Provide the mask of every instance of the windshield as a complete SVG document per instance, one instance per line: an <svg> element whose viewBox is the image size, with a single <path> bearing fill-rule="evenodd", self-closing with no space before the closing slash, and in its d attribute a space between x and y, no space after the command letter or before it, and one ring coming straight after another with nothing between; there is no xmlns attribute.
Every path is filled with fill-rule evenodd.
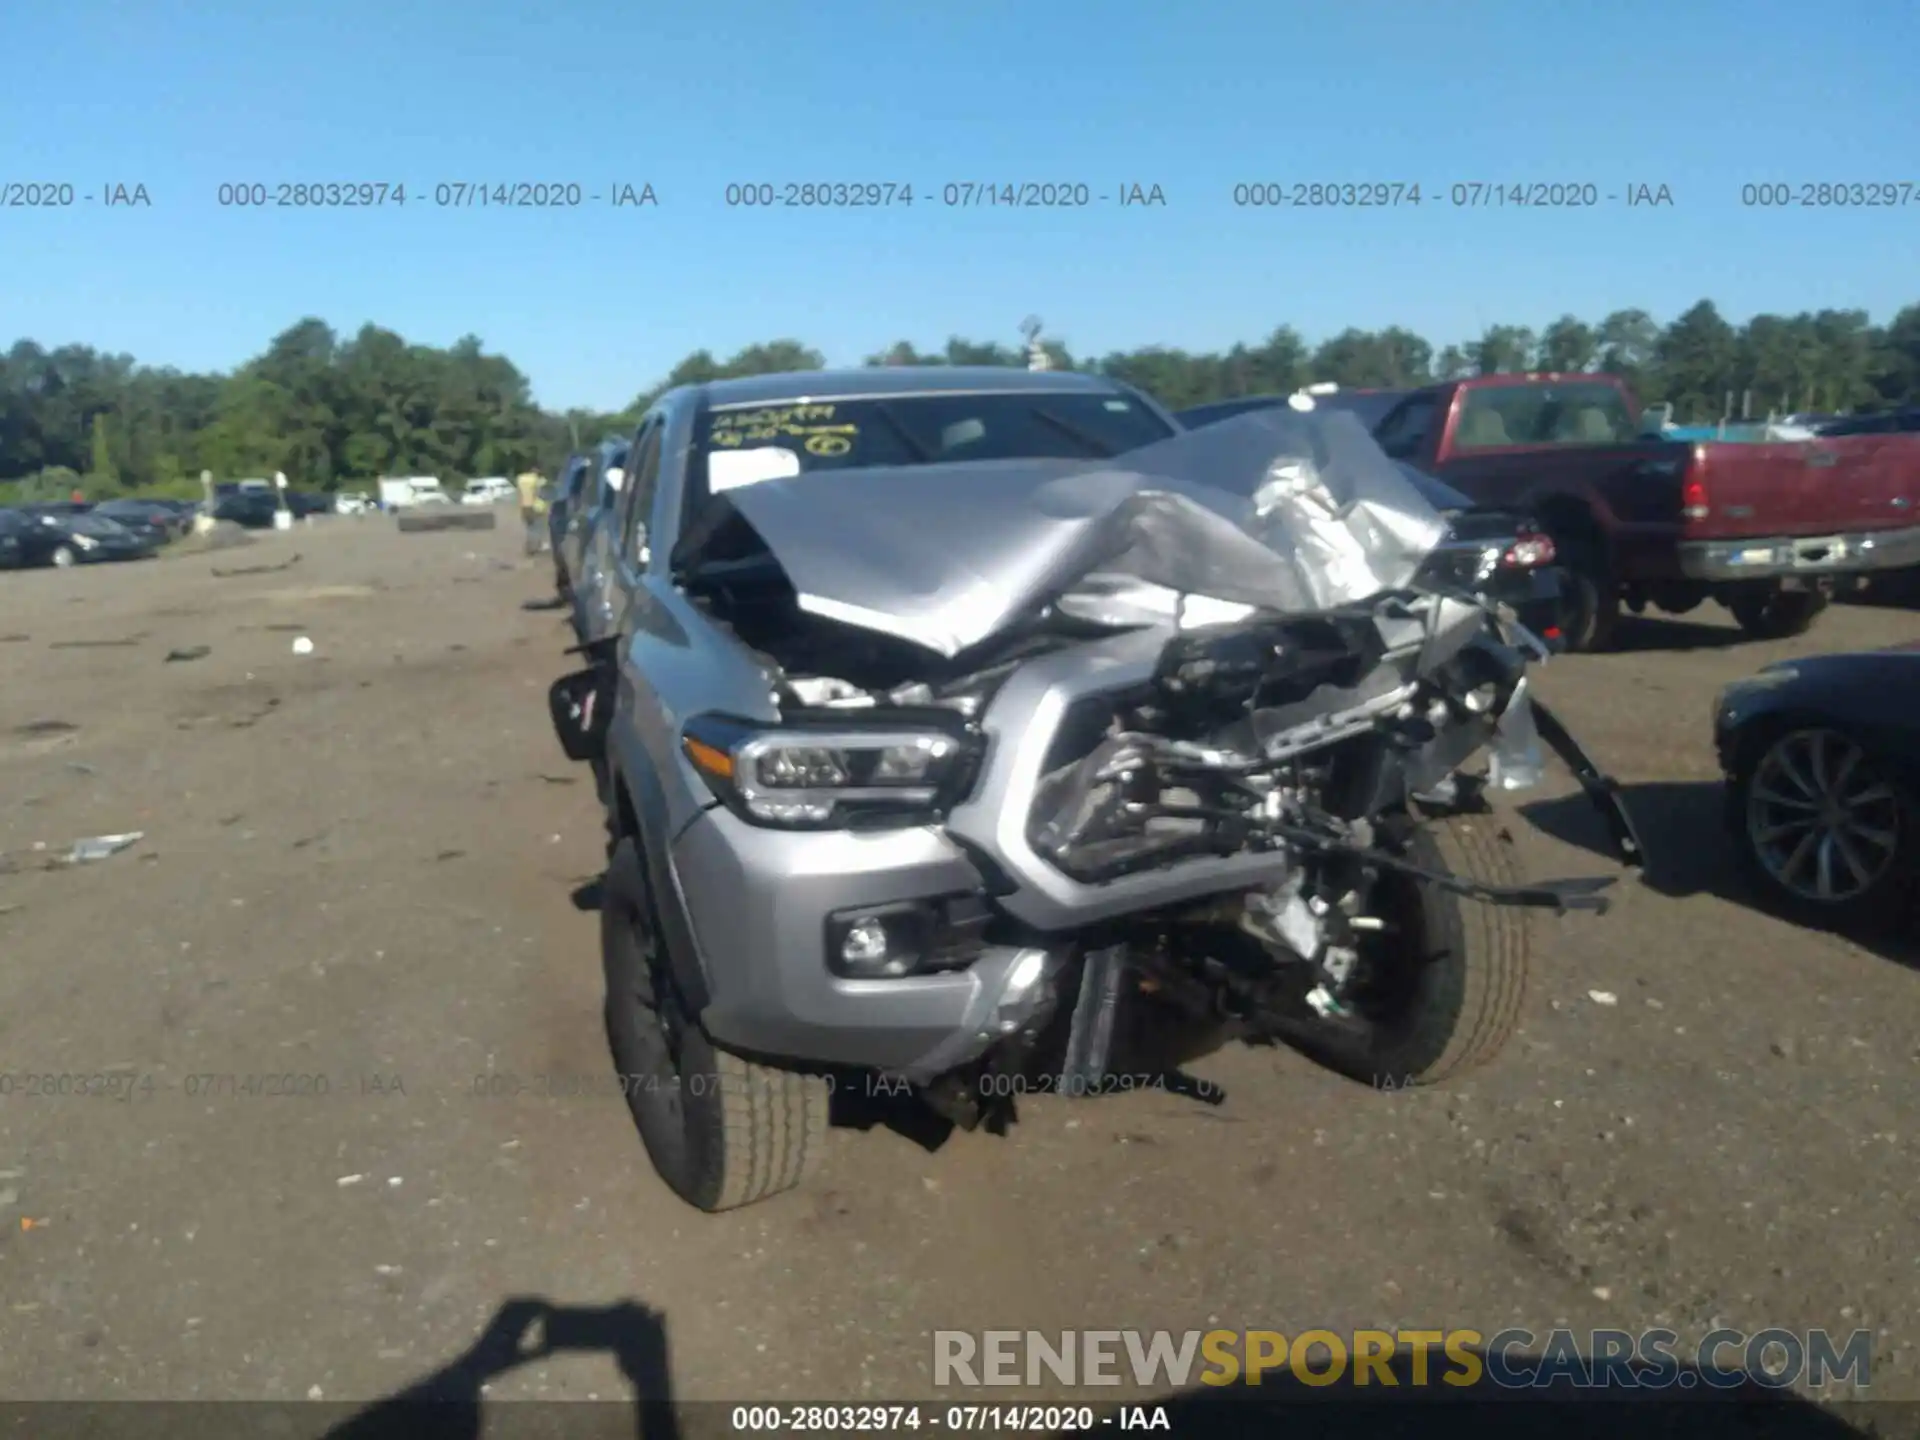
<svg viewBox="0 0 1920 1440"><path fill-rule="evenodd" d="M703 419L696 453L708 460L708 487L714 493L756 481L819 471L1021 459L1103 459L1165 439L1176 432L1143 402L1118 392L1020 390L1007 392L925 393L716 408Z"/></svg>
<svg viewBox="0 0 1920 1440"><path fill-rule="evenodd" d="M65 517L67 526L75 533L98 537L115 535L123 533L122 529L109 517L93 513L87 513Z"/></svg>

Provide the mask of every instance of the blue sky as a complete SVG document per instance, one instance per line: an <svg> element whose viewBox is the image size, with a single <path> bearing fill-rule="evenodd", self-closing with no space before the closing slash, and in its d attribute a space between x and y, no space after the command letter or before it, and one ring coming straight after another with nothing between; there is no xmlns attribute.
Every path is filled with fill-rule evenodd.
<svg viewBox="0 0 1920 1440"><path fill-rule="evenodd" d="M0 209L0 341L82 342L183 368L230 368L309 313L348 333L369 319L432 344L476 333L527 371L543 404L617 407L689 352L793 335L850 364L899 337L936 347L951 333L1010 342L1030 311L1081 354L1155 343L1210 350L1292 323L1312 341L1347 327L1407 323L1441 345L1485 328L1640 305L1664 320L1706 295L1738 320L1758 310L1862 306L1880 320L1920 295L1920 191L1904 211L1743 209L1746 181L1920 181L1920 7L1868 0L1794 7L1771 0L1445 0L1148 4L1146 0L976 0L936 6L893 0L828 0L808 8L722 0L666 7L643 0L276 0L65 0L61 6L9 6L0 117L0 181L146 185L151 208ZM653 185L659 206L538 211L434 207L436 183L522 181ZM1453 182L1670 186L1673 207L1545 212L1436 204ZM1021 180L1162 187L1165 208L946 209L946 182ZM742 211L724 203L729 181L911 183L917 203L881 212ZM221 182L404 182L407 207L363 212L221 209ZM1248 181L1420 183L1425 204L1348 212L1236 209L1232 187Z"/></svg>

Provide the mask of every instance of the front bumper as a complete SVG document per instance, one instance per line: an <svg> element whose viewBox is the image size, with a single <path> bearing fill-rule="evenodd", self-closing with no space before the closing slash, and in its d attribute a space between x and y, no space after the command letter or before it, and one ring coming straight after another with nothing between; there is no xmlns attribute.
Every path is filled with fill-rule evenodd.
<svg viewBox="0 0 1920 1440"><path fill-rule="evenodd" d="M1845 533L1816 537L1760 537L1743 539L1684 542L1679 547L1681 573L1688 578L1716 582L1848 574L1903 568L1920 564L1920 526L1889 530Z"/></svg>
<svg viewBox="0 0 1920 1440"><path fill-rule="evenodd" d="M982 944L966 967L889 979L847 979L832 973L827 959L830 916L906 902L985 898L982 876L947 835L931 827L864 832L794 832L755 827L722 808L696 816L670 848L676 895L666 899L682 906L712 997L699 1019L711 1035L731 1048L783 1059L874 1069L920 1082L961 1065L1042 1015L1059 958L1049 951Z"/></svg>

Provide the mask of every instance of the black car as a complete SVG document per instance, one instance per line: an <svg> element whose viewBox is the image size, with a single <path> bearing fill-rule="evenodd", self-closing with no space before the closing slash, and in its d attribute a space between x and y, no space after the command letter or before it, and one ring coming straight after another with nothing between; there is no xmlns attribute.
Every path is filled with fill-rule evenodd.
<svg viewBox="0 0 1920 1440"><path fill-rule="evenodd" d="M90 513L111 519L136 534L151 540L157 545L163 545L179 534L182 528L178 514L169 508L152 501L131 498L108 500L95 506Z"/></svg>
<svg viewBox="0 0 1920 1440"><path fill-rule="evenodd" d="M1816 434L1822 438L1835 438L1848 436L1874 434L1909 434L1920 433L1920 406L1909 406L1903 408L1850 416L1832 420L1817 427Z"/></svg>
<svg viewBox="0 0 1920 1440"><path fill-rule="evenodd" d="M286 494L287 507L296 519L314 515L329 515L335 512L334 496L326 493L288 490Z"/></svg>
<svg viewBox="0 0 1920 1440"><path fill-rule="evenodd" d="M275 492L259 490L235 490L217 499L213 514L214 519L230 521L247 528L258 529L272 528L279 507L279 497Z"/></svg>
<svg viewBox="0 0 1920 1440"><path fill-rule="evenodd" d="M69 504L29 507L0 513L11 518L0 522L11 544L0 546L0 566L11 568L46 565L64 568L80 564L147 558L156 552L160 544L84 507L77 508Z"/></svg>
<svg viewBox="0 0 1920 1440"><path fill-rule="evenodd" d="M0 510L0 569L30 568L50 564L54 550L64 541L63 532L56 527L43 525L39 515L9 508Z"/></svg>
<svg viewBox="0 0 1920 1440"><path fill-rule="evenodd" d="M1405 462L1393 461L1402 474L1449 522L1449 535L1428 562L1425 578L1433 584L1468 590L1511 607L1523 623L1556 652L1565 646L1560 624L1563 602L1553 540L1529 519L1509 511L1475 506L1467 497ZM1346 391L1312 396L1315 409L1345 410L1369 428L1405 393L1397 391ZM1288 396L1256 396L1195 407L1177 413L1175 418L1189 430L1264 409L1286 408Z"/></svg>
<svg viewBox="0 0 1920 1440"><path fill-rule="evenodd" d="M1920 642L1885 650L1824 655L1776 663L1722 691L1715 705L1714 741L1726 782L1726 819L1743 867L1769 898L1800 918L1846 924L1898 923L1907 918L1920 863Z"/></svg>

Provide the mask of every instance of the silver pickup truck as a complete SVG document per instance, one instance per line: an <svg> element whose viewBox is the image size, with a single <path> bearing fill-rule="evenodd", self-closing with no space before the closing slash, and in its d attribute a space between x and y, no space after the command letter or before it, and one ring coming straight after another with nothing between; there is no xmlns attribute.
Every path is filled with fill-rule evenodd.
<svg viewBox="0 0 1920 1440"><path fill-rule="evenodd" d="M1005 1122L1023 1088L1097 1094L1167 1075L1194 1036L1288 1042L1381 1089L1438 1081L1495 1054L1513 1027L1529 961L1529 908L1601 908L1596 882L1524 884L1485 799L1537 779L1541 739L1562 753L1610 814L1625 860L1639 852L1605 780L1528 691L1528 669L1545 651L1484 599L1423 580L1448 526L1350 416L1273 410L1186 433L1145 396L1097 376L904 367L719 382L666 394L640 426L584 648L590 664L552 687L552 719L568 755L595 765L611 831L601 915L608 1038L644 1144L669 1186L695 1207L724 1210L793 1186L818 1151L831 1088L884 1077L963 1125Z"/></svg>

